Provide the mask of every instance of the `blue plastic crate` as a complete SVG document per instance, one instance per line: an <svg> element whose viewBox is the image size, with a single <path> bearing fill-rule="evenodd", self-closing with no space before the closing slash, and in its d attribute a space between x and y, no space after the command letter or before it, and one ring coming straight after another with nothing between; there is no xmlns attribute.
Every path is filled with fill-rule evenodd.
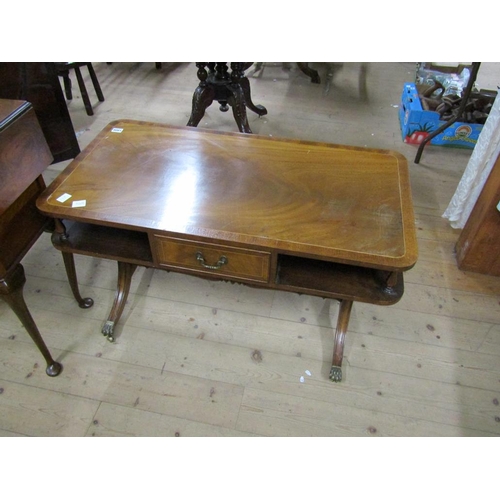
<svg viewBox="0 0 500 500"><path fill-rule="evenodd" d="M415 84L407 82L403 87L403 91L399 108L399 117L403 142L411 144L421 145L424 138L444 124L446 121L441 121L439 113L432 111L427 111L422 108L421 102ZM470 124L457 121L431 140L430 144L443 146L473 149L478 139L483 126L479 124Z"/></svg>

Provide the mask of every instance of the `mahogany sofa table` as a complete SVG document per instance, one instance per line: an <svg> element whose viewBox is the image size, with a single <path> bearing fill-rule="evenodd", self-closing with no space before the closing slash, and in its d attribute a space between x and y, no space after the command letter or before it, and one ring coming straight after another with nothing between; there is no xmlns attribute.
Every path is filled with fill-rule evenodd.
<svg viewBox="0 0 500 500"><path fill-rule="evenodd" d="M330 379L340 382L344 343L353 301L391 306L403 295L403 271L410 269L417 260L417 247L407 161L397 152L235 133L227 133L128 120L110 123L38 198L37 206L42 213L55 219L54 246L62 252L72 290L81 307L91 307L92 300L79 295L72 253L112 259L118 261L118 285L113 306L101 332L113 341L115 327L124 308L134 269L139 265L241 283L264 288L309 294L340 301Z"/></svg>

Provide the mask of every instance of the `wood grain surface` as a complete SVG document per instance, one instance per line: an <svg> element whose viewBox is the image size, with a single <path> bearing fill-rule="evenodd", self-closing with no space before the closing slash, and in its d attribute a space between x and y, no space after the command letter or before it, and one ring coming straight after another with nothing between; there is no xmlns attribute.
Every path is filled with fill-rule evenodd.
<svg viewBox="0 0 500 500"><path fill-rule="evenodd" d="M244 245L253 245L353 262L403 269L409 268L415 263L417 252L413 210L406 159L397 152L255 136L246 134L225 133L125 120L109 124L39 201L38 206L42 212L55 216L134 229L163 231L172 234L197 236L211 240L230 241ZM72 208L72 202L85 199L85 207ZM72 197L61 203L57 199L66 193Z"/></svg>

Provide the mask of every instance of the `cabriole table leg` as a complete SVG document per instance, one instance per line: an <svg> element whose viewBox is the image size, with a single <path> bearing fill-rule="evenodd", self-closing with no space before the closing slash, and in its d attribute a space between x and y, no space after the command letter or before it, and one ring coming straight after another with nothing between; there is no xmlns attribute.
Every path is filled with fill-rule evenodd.
<svg viewBox="0 0 500 500"><path fill-rule="evenodd" d="M342 379L342 371L341 367L343 358L344 343L347 330L353 302L349 300L341 300L340 305L335 335L332 365L330 373L330 379L335 382L340 382Z"/></svg>
<svg viewBox="0 0 500 500"><path fill-rule="evenodd" d="M46 373L52 377L58 376L62 369L62 365L53 359L28 309L23 296L23 288L26 281L24 270L21 264L17 264L4 278L0 279L0 296L11 308L17 316L44 357L47 364Z"/></svg>
<svg viewBox="0 0 500 500"><path fill-rule="evenodd" d="M138 265L118 261L118 282L113 305L107 320L102 329L102 333L110 342L114 342L114 329L124 309L130 288L132 277Z"/></svg>
<svg viewBox="0 0 500 500"><path fill-rule="evenodd" d="M78 303L79 307L84 309L92 307L94 302L92 298L88 297L84 298L81 295L79 290L77 277L73 254L66 252L62 251L62 256L71 290L75 299Z"/></svg>
<svg viewBox="0 0 500 500"><path fill-rule="evenodd" d="M83 298L80 293L74 260L74 257L72 253L63 250L61 251L66 272L72 293L80 308L89 308L94 304L93 299L89 297ZM68 234L65 226L62 220L58 219L54 219L54 230L51 237L52 242L56 248L65 245L68 240Z"/></svg>

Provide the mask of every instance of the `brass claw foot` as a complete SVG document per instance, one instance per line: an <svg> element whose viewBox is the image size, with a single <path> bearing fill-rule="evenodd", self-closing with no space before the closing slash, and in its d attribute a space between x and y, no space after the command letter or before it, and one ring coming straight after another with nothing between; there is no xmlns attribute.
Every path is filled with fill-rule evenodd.
<svg viewBox="0 0 500 500"><path fill-rule="evenodd" d="M332 365L329 377L332 381L336 382L340 382L342 379L342 371L341 367L333 365Z"/></svg>
<svg viewBox="0 0 500 500"><path fill-rule="evenodd" d="M109 321L106 321L102 329L102 334L108 338L106 339L110 342L114 342L115 339L113 333L114 327L114 323L115 322L107 320Z"/></svg>

